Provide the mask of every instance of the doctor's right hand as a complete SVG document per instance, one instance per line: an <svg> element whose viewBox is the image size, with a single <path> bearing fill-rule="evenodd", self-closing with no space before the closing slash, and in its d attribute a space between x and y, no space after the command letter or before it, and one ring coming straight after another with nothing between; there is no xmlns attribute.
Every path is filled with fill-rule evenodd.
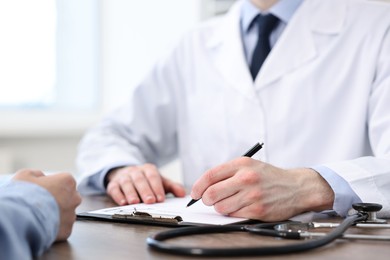
<svg viewBox="0 0 390 260"><path fill-rule="evenodd" d="M107 188L107 194L119 205L135 204L141 202L149 204L165 201L165 193L173 193L174 196L179 197L185 197L185 189L181 184L174 182L162 176L161 175L155 165L151 164L143 164L145 165L133 166L129 166L115 169L110 171L107 176L108 183Z"/></svg>

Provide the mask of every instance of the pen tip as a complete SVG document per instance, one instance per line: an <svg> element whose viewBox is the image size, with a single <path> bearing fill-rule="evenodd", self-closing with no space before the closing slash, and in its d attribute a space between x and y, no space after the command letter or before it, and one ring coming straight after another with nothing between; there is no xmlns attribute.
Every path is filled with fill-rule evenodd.
<svg viewBox="0 0 390 260"><path fill-rule="evenodd" d="M187 204L186 208L187 208L199 200L191 199L191 201Z"/></svg>

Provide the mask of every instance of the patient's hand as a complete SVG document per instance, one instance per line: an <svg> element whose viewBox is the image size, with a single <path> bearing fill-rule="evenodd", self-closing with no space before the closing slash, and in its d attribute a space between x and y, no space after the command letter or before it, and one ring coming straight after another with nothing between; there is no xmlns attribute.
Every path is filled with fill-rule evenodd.
<svg viewBox="0 0 390 260"><path fill-rule="evenodd" d="M46 176L40 171L36 170L25 169L17 172L13 178L13 180L23 181L30 182L34 183L48 190L52 194L56 201L59 207L60 213L60 225L56 241L66 240L70 236L72 229L74 223L76 218L75 210L77 206L81 203L81 198L79 194L76 190L76 181L70 173L60 173L52 175Z"/></svg>

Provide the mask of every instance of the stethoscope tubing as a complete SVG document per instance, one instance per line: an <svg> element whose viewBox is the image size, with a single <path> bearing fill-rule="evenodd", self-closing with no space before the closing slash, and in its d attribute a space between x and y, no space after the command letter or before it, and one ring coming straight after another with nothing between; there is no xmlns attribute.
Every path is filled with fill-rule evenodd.
<svg viewBox="0 0 390 260"><path fill-rule="evenodd" d="M249 229L248 226L243 225L221 226L184 227L161 232L153 235L147 238L147 244L152 248L156 250L168 253L181 255L204 256L221 256L225 257L234 256L250 256L271 255L292 253L304 251L317 248L325 245L341 237L346 230L357 222L366 220L368 215L359 213L348 217L342 221L339 225L325 236L292 244L277 246L251 247L241 248L215 248L193 247L180 246L167 243L164 241L174 238L193 235L204 234L234 232L250 232L254 234L284 237L286 232L282 232L273 230L264 231L264 229Z"/></svg>

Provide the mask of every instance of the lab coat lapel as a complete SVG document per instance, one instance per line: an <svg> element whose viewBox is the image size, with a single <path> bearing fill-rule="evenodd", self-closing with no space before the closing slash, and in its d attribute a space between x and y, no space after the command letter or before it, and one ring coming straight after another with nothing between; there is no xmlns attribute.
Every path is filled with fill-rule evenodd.
<svg viewBox="0 0 390 260"><path fill-rule="evenodd" d="M254 82L253 81L249 71L248 65L245 58L240 29L240 12L241 4L239 1L229 12L226 16L220 19L224 19L215 31L214 35L208 39L206 47L210 50L210 56L215 67L227 84L229 86L233 87L242 94L251 99L255 98Z"/></svg>
<svg viewBox="0 0 390 260"><path fill-rule="evenodd" d="M297 70L301 67L309 62L314 60L317 56L318 51L315 40L316 34L321 34L329 37L333 37L339 33L342 27L345 16L346 7L344 1L337 1L332 5L321 5L320 1L305 1L302 5L296 12L283 33L273 48L261 69L255 82L256 89L260 89L269 85L288 73ZM332 10L324 10L324 6L328 7L332 6Z"/></svg>

